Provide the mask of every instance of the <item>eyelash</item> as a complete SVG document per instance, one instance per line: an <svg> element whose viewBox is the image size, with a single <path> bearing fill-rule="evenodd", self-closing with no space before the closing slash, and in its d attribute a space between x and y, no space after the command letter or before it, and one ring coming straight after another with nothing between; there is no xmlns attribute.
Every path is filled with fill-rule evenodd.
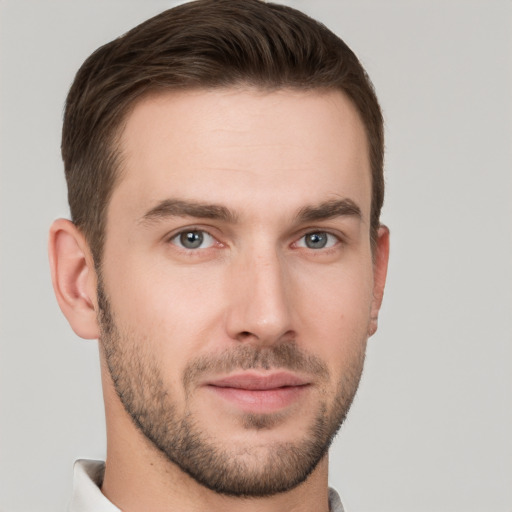
<svg viewBox="0 0 512 512"><path fill-rule="evenodd" d="M173 235L169 240L169 242L183 250L189 252L194 252L199 249L207 249L213 246L215 242L219 243L214 236L210 234L207 230L196 228L189 228L181 231ZM203 239L205 234L213 243L209 246L205 248L199 247L196 248L184 247L181 241L179 246L177 243L183 235L188 235L191 234L200 234Z"/></svg>
<svg viewBox="0 0 512 512"><path fill-rule="evenodd" d="M301 236L293 245L299 246L298 244L303 241L303 245L300 245L300 247L314 251L318 251L323 250L324 252L334 248L338 245L341 241L340 237L328 231L320 230L312 230L314 231L309 231ZM327 237L326 246L315 248L307 246L308 242L308 237L313 237L314 235L318 236L319 235Z"/></svg>
<svg viewBox="0 0 512 512"><path fill-rule="evenodd" d="M221 246L224 245L207 230L196 227L186 228L173 235L167 241L183 251L185 251L190 254L203 250L211 249L217 244ZM313 229L304 233L291 245L303 249L309 250L312 252L318 252L322 251L323 253L335 250L337 246L343 243L343 239L338 235L322 229ZM201 237L207 237L211 239L209 247L184 247L180 239L182 236L189 234L201 234ZM314 235L325 235L328 239L326 243L327 247L312 248L307 246L306 237L310 237ZM303 241L303 245L298 244Z"/></svg>

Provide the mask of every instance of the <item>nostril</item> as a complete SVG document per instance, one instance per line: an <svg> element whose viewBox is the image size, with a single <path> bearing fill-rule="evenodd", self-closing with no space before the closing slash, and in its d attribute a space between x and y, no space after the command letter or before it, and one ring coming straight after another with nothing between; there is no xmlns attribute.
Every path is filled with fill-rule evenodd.
<svg viewBox="0 0 512 512"><path fill-rule="evenodd" d="M248 331L243 331L241 332L240 332L238 337L241 339L246 339L255 335Z"/></svg>

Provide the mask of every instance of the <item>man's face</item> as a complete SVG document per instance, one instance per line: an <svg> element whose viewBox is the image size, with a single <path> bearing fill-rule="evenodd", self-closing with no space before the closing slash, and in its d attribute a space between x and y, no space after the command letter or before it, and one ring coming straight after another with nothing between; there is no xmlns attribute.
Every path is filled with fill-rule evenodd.
<svg viewBox="0 0 512 512"><path fill-rule="evenodd" d="M99 297L102 345L113 382L125 408L142 432L167 458L204 485L219 492L238 495L264 495L287 490L305 480L325 454L352 401L361 375L375 287L369 233L371 183L367 144L363 126L352 104L340 93L242 90L227 89L161 94L143 99L129 115L121 138L122 172L109 204Z"/></svg>

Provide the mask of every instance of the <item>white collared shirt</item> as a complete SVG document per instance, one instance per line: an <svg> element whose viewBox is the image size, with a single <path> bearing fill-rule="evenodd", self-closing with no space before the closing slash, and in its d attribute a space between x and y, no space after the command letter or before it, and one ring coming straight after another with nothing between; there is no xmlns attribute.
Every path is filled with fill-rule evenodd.
<svg viewBox="0 0 512 512"><path fill-rule="evenodd" d="M119 508L112 504L102 493L100 489L106 464L102 461L90 460L77 460L74 465L73 491L71 501L68 510L70 512L121 512Z"/></svg>
<svg viewBox="0 0 512 512"><path fill-rule="evenodd" d="M121 512L121 510L110 502L102 493L100 489L105 468L105 463L101 461L91 460L76 460L74 467L74 471L73 492L68 512ZM345 512L338 494L334 489L329 488L329 504L331 512Z"/></svg>

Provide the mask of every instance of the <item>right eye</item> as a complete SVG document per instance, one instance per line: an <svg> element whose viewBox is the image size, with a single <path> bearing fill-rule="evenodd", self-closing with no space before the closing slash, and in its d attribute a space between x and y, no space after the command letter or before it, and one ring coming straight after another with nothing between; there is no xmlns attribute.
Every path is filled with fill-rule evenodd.
<svg viewBox="0 0 512 512"><path fill-rule="evenodd" d="M170 242L183 249L189 250L206 249L213 246L216 241L210 234L202 230L184 230L173 237Z"/></svg>

